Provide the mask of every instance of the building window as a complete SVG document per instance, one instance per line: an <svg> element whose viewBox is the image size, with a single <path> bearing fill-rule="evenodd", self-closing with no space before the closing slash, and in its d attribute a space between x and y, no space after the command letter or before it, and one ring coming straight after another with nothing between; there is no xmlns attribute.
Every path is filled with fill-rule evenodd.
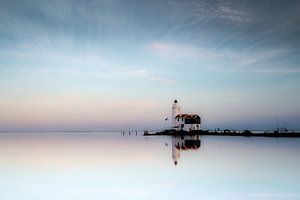
<svg viewBox="0 0 300 200"><path fill-rule="evenodd" d="M178 123L179 122L179 118L177 118Z"/></svg>

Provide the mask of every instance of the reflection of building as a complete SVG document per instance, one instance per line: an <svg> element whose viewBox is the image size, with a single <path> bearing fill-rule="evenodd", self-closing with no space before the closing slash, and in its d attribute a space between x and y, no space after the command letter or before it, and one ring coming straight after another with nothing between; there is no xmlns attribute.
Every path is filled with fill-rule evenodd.
<svg viewBox="0 0 300 200"><path fill-rule="evenodd" d="M172 127L179 131L180 130L189 131L200 130L201 118L197 115L185 114L181 114L181 108L176 98L172 107Z"/></svg>
<svg viewBox="0 0 300 200"><path fill-rule="evenodd" d="M180 151L187 150L195 150L200 148L201 144L200 136L198 135L194 135L190 136L172 136L172 157L175 165L177 165L178 161L180 157Z"/></svg>

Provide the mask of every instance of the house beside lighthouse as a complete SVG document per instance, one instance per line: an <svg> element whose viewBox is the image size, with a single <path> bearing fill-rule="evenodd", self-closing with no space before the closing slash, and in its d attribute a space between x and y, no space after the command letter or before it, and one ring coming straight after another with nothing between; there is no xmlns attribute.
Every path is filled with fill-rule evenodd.
<svg viewBox="0 0 300 200"><path fill-rule="evenodd" d="M199 115L195 114L185 114L181 113L181 107L178 102L177 99L175 99L172 108L172 129L174 129L178 131L196 131L200 130L201 126L201 119Z"/></svg>

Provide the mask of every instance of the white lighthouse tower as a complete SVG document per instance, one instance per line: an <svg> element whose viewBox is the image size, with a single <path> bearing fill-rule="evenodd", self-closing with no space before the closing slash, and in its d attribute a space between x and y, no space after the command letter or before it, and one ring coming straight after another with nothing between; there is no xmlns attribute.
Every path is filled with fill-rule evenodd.
<svg viewBox="0 0 300 200"><path fill-rule="evenodd" d="M181 108L179 104L178 103L177 99L175 99L172 107L172 127L173 129L176 125L176 119L175 119L178 114L181 114Z"/></svg>

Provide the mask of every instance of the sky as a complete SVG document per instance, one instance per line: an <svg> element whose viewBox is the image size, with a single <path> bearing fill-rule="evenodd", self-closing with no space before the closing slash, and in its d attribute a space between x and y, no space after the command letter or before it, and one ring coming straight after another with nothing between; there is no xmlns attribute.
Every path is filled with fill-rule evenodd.
<svg viewBox="0 0 300 200"><path fill-rule="evenodd" d="M216 1L176 0L89 0L85 1L75 0L0 0L0 131L99 130L139 130L168 128L171 122L163 119L170 117L172 102L177 98L184 112L199 114L202 118L204 129L224 128L239 129L274 129L278 127L285 127L289 129L300 129L300 1L272 1L268 0L254 1Z"/></svg>

